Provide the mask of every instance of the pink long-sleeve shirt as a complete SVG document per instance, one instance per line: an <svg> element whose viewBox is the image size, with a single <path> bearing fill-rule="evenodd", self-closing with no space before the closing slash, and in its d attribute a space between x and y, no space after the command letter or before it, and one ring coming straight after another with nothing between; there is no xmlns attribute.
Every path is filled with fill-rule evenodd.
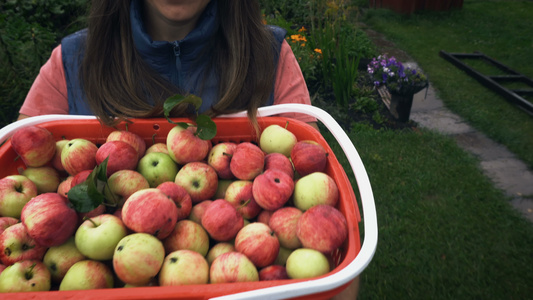
<svg viewBox="0 0 533 300"><path fill-rule="evenodd" d="M50 114L69 114L67 88L61 54L61 44L53 50L50 58L41 68L19 112L21 114L31 116ZM311 104L309 92L297 60L288 43L285 40L282 44L278 64L274 94L274 104L291 103ZM282 116L297 119L304 122L316 122L315 118L304 114L288 113L279 115Z"/></svg>

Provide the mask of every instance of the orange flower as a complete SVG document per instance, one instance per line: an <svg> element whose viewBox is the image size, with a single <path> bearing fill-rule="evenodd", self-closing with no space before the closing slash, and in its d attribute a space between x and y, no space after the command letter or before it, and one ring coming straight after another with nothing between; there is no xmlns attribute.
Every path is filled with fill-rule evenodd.
<svg viewBox="0 0 533 300"><path fill-rule="evenodd" d="M299 34L295 35L291 35L291 39L294 41L306 42L308 40L305 38L306 37Z"/></svg>
<svg viewBox="0 0 533 300"><path fill-rule="evenodd" d="M317 48L313 50L316 51L314 52L321 54L322 54L322 50Z"/></svg>
<svg viewBox="0 0 533 300"><path fill-rule="evenodd" d="M308 30L303 26L297 31L300 32L304 32Z"/></svg>

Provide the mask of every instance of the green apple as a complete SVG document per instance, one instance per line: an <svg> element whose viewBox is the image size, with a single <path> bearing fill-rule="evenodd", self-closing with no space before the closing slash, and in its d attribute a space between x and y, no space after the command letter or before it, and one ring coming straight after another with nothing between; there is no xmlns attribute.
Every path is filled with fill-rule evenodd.
<svg viewBox="0 0 533 300"><path fill-rule="evenodd" d="M114 284L114 279L112 271L107 265L102 262L93 260L83 260L76 263L68 270L60 284L59 289L60 291L73 290L81 290L98 289L113 288Z"/></svg>
<svg viewBox="0 0 533 300"><path fill-rule="evenodd" d="M86 220L79 226L75 234L75 242L76 246L81 253L90 259L103 261L112 259L115 247L121 239L125 237L128 233L127 229L121 219L116 216L109 214L102 214Z"/></svg>
<svg viewBox="0 0 533 300"><path fill-rule="evenodd" d="M60 283L64 276L67 272L70 267L79 261L87 259L78 249L75 244L74 237L71 237L64 243L60 245L51 247L48 249L44 256L43 261L47 267L50 272L52 277L53 282Z"/></svg>
<svg viewBox="0 0 533 300"><path fill-rule="evenodd" d="M162 242L152 235L145 233L133 233L123 238L118 244L115 249L112 262L115 273L120 280L126 284L136 285L137 286L147 284L154 277L158 274L163 264L165 256L165 250Z"/></svg>
<svg viewBox="0 0 533 300"><path fill-rule="evenodd" d="M329 262L326 256L320 252L316 250L305 248L300 248L293 251L292 252L287 259L286 264L286 269L287 273L291 279L301 279L317 277L325 274L330 271L330 267Z"/></svg>
<svg viewBox="0 0 533 300"><path fill-rule="evenodd" d="M160 286L173 286L180 285L203 284L207 284L209 281L209 266L207 261L203 255L195 251L183 249L172 252L167 255L158 276Z"/></svg>
<svg viewBox="0 0 533 300"><path fill-rule="evenodd" d="M51 275L44 263L38 260L25 260L23 261L17 262L5 268L0 274L0 293L31 292L49 291L51 287Z"/></svg>
<svg viewBox="0 0 533 300"><path fill-rule="evenodd" d="M276 124L273 124L266 127L261 133L260 138L259 145L261 149L267 153L280 153L288 157L289 157L292 149L297 142L297 138L292 132L287 129Z"/></svg>
<svg viewBox="0 0 533 300"><path fill-rule="evenodd" d="M63 166L67 172L71 175L75 175L82 171L87 170L92 170L96 165L96 152L98 151L98 147L92 142L88 140L81 138L77 138L75 139L69 140L67 144L63 146L61 154L61 161Z"/></svg>
<svg viewBox="0 0 533 300"><path fill-rule="evenodd" d="M211 264L214 260L215 259L222 254L229 252L236 251L234 246L232 243L226 242L219 242L210 248L206 256L206 258L209 264Z"/></svg>
<svg viewBox="0 0 533 300"><path fill-rule="evenodd" d="M287 259L292 252L294 250L280 246L279 252L277 257L274 263L274 265L280 265L285 266L286 264Z"/></svg>
<svg viewBox="0 0 533 300"><path fill-rule="evenodd" d="M6 217L20 218L22 209L33 197L37 196L37 187L33 181L22 175L10 175L0 179L0 215Z"/></svg>
<svg viewBox="0 0 533 300"><path fill-rule="evenodd" d="M29 167L22 172L21 175L25 176L31 180L36 184L37 188L37 193L40 194L50 192L57 192L58 187L61 181L60 176L57 170L52 167L46 166L40 167Z"/></svg>
<svg viewBox="0 0 533 300"><path fill-rule="evenodd" d="M299 179L294 186L293 198L294 206L303 211L305 211L314 206L322 204L333 206L337 204L339 197L339 190L333 178L327 174L322 172L314 172Z"/></svg>
<svg viewBox="0 0 533 300"><path fill-rule="evenodd" d="M160 184L167 181L174 181L175 177L178 172L178 166L174 160L167 154L159 152L151 152L144 155L140 160L138 164L137 171L145 177L151 187L154 188Z"/></svg>

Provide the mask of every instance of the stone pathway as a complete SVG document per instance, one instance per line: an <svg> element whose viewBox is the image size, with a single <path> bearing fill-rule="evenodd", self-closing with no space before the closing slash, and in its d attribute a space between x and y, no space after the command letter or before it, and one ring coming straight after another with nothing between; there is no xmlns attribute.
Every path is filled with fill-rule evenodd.
<svg viewBox="0 0 533 300"><path fill-rule="evenodd" d="M533 172L520 160L504 146L494 142L470 126L460 117L447 109L436 95L434 89L430 86L426 95L426 90L422 91L415 95L410 117L414 121L421 127L431 129L454 138L460 147L479 158L481 167L484 172L493 182L495 186L503 191L512 198L511 205L517 209L528 219L533 222L533 199L524 198L523 195L533 195Z"/></svg>

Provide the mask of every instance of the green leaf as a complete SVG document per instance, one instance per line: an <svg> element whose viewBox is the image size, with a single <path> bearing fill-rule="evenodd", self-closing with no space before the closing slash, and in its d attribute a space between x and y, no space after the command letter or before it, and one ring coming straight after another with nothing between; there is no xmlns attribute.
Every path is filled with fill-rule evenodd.
<svg viewBox="0 0 533 300"><path fill-rule="evenodd" d="M217 132L217 128L215 123L214 122L209 116L205 115L199 115L196 120L197 126L197 136L203 140L209 140L215 137Z"/></svg>
<svg viewBox="0 0 533 300"><path fill-rule="evenodd" d="M106 158L99 166L95 167L85 181L71 188L68 193L68 198L77 212L84 213L89 212L105 202L104 190L107 184L107 168L108 158Z"/></svg>
<svg viewBox="0 0 533 300"><path fill-rule="evenodd" d="M202 102L201 98L195 95L191 94L187 96L179 95L181 94L176 94L166 99L163 106L165 116L168 121L173 124L179 124L172 121L169 116L172 109L181 103L188 103L194 106L197 112L201 106ZM185 129L189 126L185 125ZM184 126L181 123L180 126Z"/></svg>

